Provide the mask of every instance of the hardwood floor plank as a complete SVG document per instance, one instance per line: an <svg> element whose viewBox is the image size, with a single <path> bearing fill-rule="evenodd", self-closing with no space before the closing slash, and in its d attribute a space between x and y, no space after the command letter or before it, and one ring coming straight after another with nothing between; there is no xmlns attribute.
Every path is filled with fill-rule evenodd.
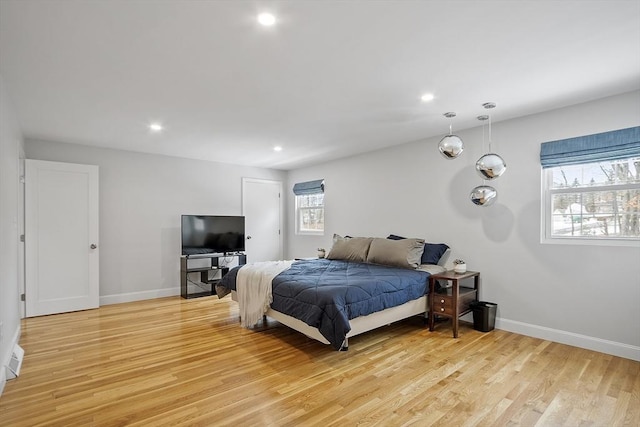
<svg viewBox="0 0 640 427"><path fill-rule="evenodd" d="M21 346L26 350L20 378L8 382L0 401L0 424L15 426L240 426L249 425L272 426L354 425L369 426L503 426L512 425L575 426L579 425L610 426L640 425L640 363L621 358L501 331L481 333L462 322L458 339L451 338L450 323L430 333L418 316L351 338L348 352L337 352L270 319L250 330L239 327L236 302L211 297L188 300L172 297L102 307L98 309L22 320Z"/></svg>

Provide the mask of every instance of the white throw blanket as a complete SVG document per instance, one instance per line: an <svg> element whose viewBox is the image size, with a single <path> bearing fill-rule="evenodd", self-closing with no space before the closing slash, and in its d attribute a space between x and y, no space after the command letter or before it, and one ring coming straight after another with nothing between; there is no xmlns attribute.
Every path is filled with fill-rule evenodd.
<svg viewBox="0 0 640 427"><path fill-rule="evenodd" d="M239 269L236 280L236 289L241 319L241 326L247 328L251 327L259 321L270 306L272 299L272 281L278 274L287 269L292 265L293 261L267 261L248 264Z"/></svg>

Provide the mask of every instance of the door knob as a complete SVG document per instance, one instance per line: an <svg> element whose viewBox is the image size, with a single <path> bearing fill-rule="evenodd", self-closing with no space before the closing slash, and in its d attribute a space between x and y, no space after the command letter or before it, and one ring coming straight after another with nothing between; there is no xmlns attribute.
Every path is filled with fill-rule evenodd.
<svg viewBox="0 0 640 427"><path fill-rule="evenodd" d="M250 240L252 237L253 236L247 236L247 240Z"/></svg>
<svg viewBox="0 0 640 427"><path fill-rule="evenodd" d="M92 249L96 249L97 247L97 245L95 244L91 244L90 247Z"/></svg>

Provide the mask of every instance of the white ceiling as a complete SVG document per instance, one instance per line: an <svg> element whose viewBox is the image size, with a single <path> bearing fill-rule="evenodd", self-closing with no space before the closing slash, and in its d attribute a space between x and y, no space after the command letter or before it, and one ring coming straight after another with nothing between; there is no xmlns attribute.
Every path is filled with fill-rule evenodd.
<svg viewBox="0 0 640 427"><path fill-rule="evenodd" d="M448 133L449 122L442 113L455 111L454 130L479 126L476 116L487 113L480 104L492 100L498 107L491 111L493 122L587 101L640 88L640 1L409 1L348 1L64 0L0 0L0 71L25 137L281 169L291 169L350 155ZM255 16L264 10L276 14L279 23L270 29L256 25ZM146 127L152 120L160 120L166 128L162 134L151 134ZM432 91L436 100L422 104L420 95ZM273 151L275 144L284 147L280 154Z"/></svg>

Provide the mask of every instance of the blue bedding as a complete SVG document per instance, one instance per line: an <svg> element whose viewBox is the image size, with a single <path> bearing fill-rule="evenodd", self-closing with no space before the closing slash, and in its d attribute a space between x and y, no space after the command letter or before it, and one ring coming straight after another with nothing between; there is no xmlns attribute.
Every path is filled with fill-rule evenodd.
<svg viewBox="0 0 640 427"><path fill-rule="evenodd" d="M317 328L337 351L341 348L350 329L349 320L396 306L421 297L428 292L428 281L429 273L423 271L404 269L378 265L336 260L317 259L298 261L273 279L273 300L271 307L275 310L298 319L313 327ZM237 273L237 268L224 277L221 285L229 289L235 289L235 280Z"/></svg>

